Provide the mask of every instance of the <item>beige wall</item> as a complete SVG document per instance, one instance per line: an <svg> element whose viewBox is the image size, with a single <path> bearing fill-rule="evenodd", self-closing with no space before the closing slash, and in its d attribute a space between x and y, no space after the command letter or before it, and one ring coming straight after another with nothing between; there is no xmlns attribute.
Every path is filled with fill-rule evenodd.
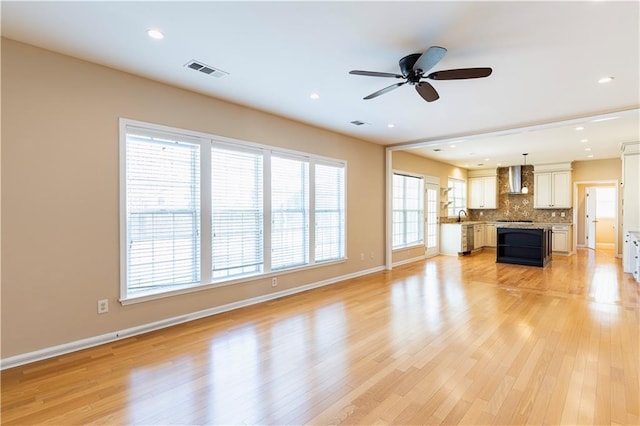
<svg viewBox="0 0 640 426"><path fill-rule="evenodd" d="M467 170L448 164L429 159L403 151L393 151L392 162L392 166L394 170L402 171L420 175L436 177L440 179L440 187L446 187L448 178L452 177L460 179L467 180ZM400 262L421 256L425 253L424 246L397 250L393 254L393 262ZM441 209L439 217L447 217L447 208Z"/></svg>
<svg viewBox="0 0 640 426"><path fill-rule="evenodd" d="M620 224L622 217L622 205L621 194L619 184L622 179L622 160L618 158L616 159L611 159L587 161L576 161L572 163L573 175L573 182L576 183L577 191L577 220L574 224L574 231L576 235L578 245L585 245L585 188L590 187L601 186L593 183L599 181L618 181L618 224L609 224L609 229L614 225L616 226L618 235L618 254L622 253L622 228ZM612 239L611 235L607 236L603 229L603 238L607 238L607 242ZM596 229L597 239L600 240L600 233ZM603 223L602 228L607 227ZM611 186L610 183L604 186Z"/></svg>
<svg viewBox="0 0 640 426"><path fill-rule="evenodd" d="M348 262L279 276L277 292L382 266L384 261L384 150L381 146L341 135L69 57L2 39L2 220L2 358L13 356L272 293L268 278L125 306L119 304L118 118L122 117L208 133L342 159L348 162L347 191ZM96 314L96 301L104 298L110 301L110 313L101 315ZM360 261L360 253L368 253L364 260Z"/></svg>

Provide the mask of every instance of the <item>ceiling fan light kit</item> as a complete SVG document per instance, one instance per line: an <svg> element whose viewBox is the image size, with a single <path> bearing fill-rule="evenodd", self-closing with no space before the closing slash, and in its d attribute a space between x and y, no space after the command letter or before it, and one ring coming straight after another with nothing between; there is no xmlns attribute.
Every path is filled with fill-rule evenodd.
<svg viewBox="0 0 640 426"><path fill-rule="evenodd" d="M367 100L372 99L407 84L414 86L419 95L427 102L432 102L439 99L439 95L433 86L429 82L422 79L435 80L455 80L481 78L487 77L492 74L492 69L487 67L481 68L465 68L439 71L433 72L425 76L424 74L435 66L445 55L447 51L444 47L433 46L421 54L410 54L400 59L399 64L401 74L397 74L382 72L355 70L349 71L350 74L355 75L390 78L400 79L404 79L405 81L388 86L365 97L363 99Z"/></svg>

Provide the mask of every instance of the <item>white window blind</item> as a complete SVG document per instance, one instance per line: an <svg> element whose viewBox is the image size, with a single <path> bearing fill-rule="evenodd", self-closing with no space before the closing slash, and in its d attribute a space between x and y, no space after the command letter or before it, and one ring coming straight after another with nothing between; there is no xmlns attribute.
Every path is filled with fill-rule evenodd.
<svg viewBox="0 0 640 426"><path fill-rule="evenodd" d="M133 134L127 134L126 141L126 233L127 249L126 264L128 294L158 290L170 286L192 285L200 282L200 148L198 144Z"/></svg>
<svg viewBox="0 0 640 426"><path fill-rule="evenodd" d="M212 279L217 280L237 276L263 272L263 153L219 148L213 147L211 151L212 247Z"/></svg>
<svg viewBox="0 0 640 426"><path fill-rule="evenodd" d="M424 239L423 226L424 217L423 196L423 179L418 177L393 173L393 233L392 248L398 248L423 243Z"/></svg>
<svg viewBox="0 0 640 426"><path fill-rule="evenodd" d="M302 158L282 157L274 155L271 159L271 213L272 217L271 242L271 266L272 270L304 265L309 262L309 165L308 160Z"/></svg>
<svg viewBox="0 0 640 426"><path fill-rule="evenodd" d="M121 119L120 130L121 300L153 298L160 294L195 287L252 277L318 263L344 259L346 248L346 164L336 160L227 139L192 131Z"/></svg>
<svg viewBox="0 0 640 426"><path fill-rule="evenodd" d="M344 202L345 198L344 166L317 163L315 167L315 261L320 262L344 258L345 220Z"/></svg>
<svg viewBox="0 0 640 426"><path fill-rule="evenodd" d="M448 207L448 216L452 217L457 216L459 211L466 209L466 181L452 178L448 178L448 185L449 189L448 194L448 202L450 203Z"/></svg>

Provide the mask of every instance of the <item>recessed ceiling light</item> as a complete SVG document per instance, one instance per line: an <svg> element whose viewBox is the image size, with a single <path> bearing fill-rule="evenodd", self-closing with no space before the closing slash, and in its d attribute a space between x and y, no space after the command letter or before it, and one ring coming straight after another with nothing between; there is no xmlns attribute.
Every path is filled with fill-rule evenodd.
<svg viewBox="0 0 640 426"><path fill-rule="evenodd" d="M501 166L501 163L497 163L497 166Z"/></svg>
<svg viewBox="0 0 640 426"><path fill-rule="evenodd" d="M591 148L587 147L586 149L585 147L585 151L591 151Z"/></svg>
<svg viewBox="0 0 640 426"><path fill-rule="evenodd" d="M148 29L147 32L148 36L154 39L158 39L159 40L164 38L164 34L158 30L156 29Z"/></svg>
<svg viewBox="0 0 640 426"><path fill-rule="evenodd" d="M584 127L583 126L579 126L575 128L576 131L580 131L584 130Z"/></svg>
<svg viewBox="0 0 640 426"><path fill-rule="evenodd" d="M583 143L587 143L588 141L588 139L581 139L580 142Z"/></svg>
<svg viewBox="0 0 640 426"><path fill-rule="evenodd" d="M456 148L456 145L450 145L450 148Z"/></svg>
<svg viewBox="0 0 640 426"><path fill-rule="evenodd" d="M489 158L485 158L484 161L488 161L491 159Z"/></svg>
<svg viewBox="0 0 640 426"><path fill-rule="evenodd" d="M600 78L598 81L598 83L602 84L611 82L612 80L613 82L614 77L610 76L605 76L607 77Z"/></svg>
<svg viewBox="0 0 640 426"><path fill-rule="evenodd" d="M592 154L587 155L588 158L592 158L595 156Z"/></svg>
<svg viewBox="0 0 640 426"><path fill-rule="evenodd" d="M469 164L464 164L464 166L462 167L468 168L469 166Z"/></svg>
<svg viewBox="0 0 640 426"><path fill-rule="evenodd" d="M315 100L319 99L319 94L315 92L314 92L310 94L310 99Z"/></svg>
<svg viewBox="0 0 640 426"><path fill-rule="evenodd" d="M389 128L393 128L396 126L392 123L390 123L386 126Z"/></svg>

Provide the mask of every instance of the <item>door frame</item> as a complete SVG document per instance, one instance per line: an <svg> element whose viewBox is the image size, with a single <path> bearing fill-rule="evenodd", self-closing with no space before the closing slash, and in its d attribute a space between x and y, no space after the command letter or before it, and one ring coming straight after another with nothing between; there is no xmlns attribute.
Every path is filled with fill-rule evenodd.
<svg viewBox="0 0 640 426"><path fill-rule="evenodd" d="M597 201L597 186L585 186L585 227L584 225L585 232L586 244L587 248L594 250L596 249L596 245Z"/></svg>
<svg viewBox="0 0 640 426"><path fill-rule="evenodd" d="M585 187L589 185L612 186L616 188L615 194L617 207L615 211L615 216L614 221L616 228L614 243L614 248L616 257L620 258L621 254L619 251L620 244L619 243L621 227L620 218L620 181L616 179L617 180L599 180L577 181L573 181L573 216L572 220L574 229L573 230L573 247L577 249L578 227L579 220L584 220L584 218L578 218L578 191L579 185L584 185ZM586 245L582 245L579 247L586 247Z"/></svg>

